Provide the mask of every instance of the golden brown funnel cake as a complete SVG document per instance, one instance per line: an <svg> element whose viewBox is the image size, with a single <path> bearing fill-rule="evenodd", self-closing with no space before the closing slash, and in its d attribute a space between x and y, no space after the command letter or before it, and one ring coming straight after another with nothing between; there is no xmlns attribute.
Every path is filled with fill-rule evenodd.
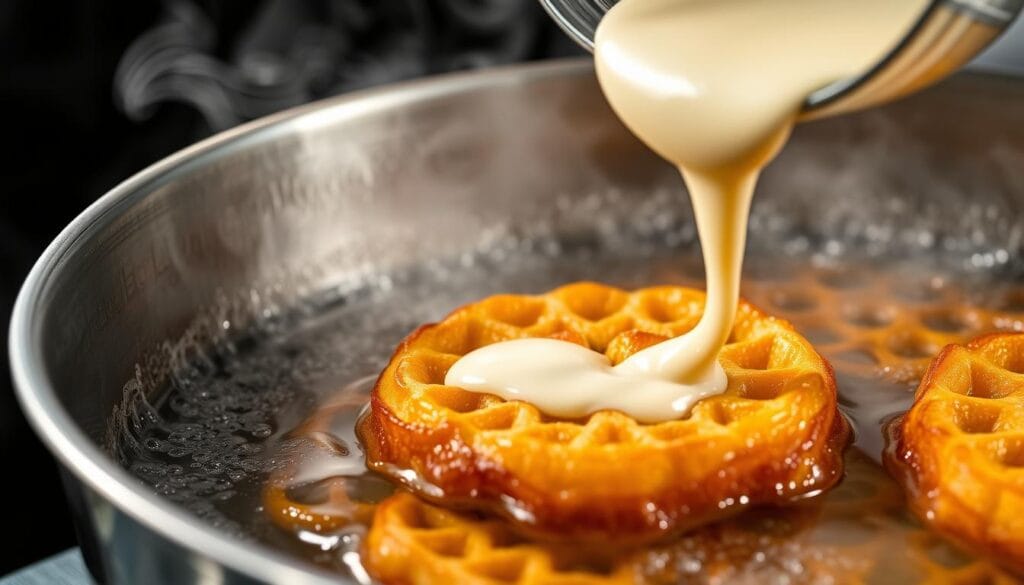
<svg viewBox="0 0 1024 585"><path fill-rule="evenodd" d="M362 552L364 565L377 578L386 583L485 585L505 583L560 585L605 585L634 583L634 568L609 558L610 566L588 566L587 561L595 557L573 548L529 543L521 539L499 520L486 520L426 504L411 494L401 492L379 504Z"/></svg>
<svg viewBox="0 0 1024 585"><path fill-rule="evenodd" d="M887 467L905 483L911 507L923 521L948 536L1020 573L1024 573L1024 334L999 334L980 338L965 346L953 345L946 347L935 360L918 388L914 406L891 427Z"/></svg>
<svg viewBox="0 0 1024 585"><path fill-rule="evenodd" d="M522 528L558 536L636 539L651 538L713 520L754 505L784 502L830 488L842 476L842 455L849 429L836 407L836 391L830 367L789 324L742 303L731 338L719 356L730 381L726 393L700 401L687 418L656 424L640 424L620 412L602 411L581 420L555 420L540 413L533 405L443 385L446 372L459 357L481 346L509 339L553 336L585 345L617 362L644 347L690 330L702 314L704 294L683 287L654 287L630 292L594 283L575 283L540 296L498 295L461 308L437 324L422 327L402 341L372 392L370 413L360 429L369 465L422 495L447 503L495 509Z"/></svg>

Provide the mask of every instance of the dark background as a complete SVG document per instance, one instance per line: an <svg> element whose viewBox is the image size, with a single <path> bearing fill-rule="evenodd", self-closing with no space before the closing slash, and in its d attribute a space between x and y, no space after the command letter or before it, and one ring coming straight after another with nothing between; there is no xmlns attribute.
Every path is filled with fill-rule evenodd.
<svg viewBox="0 0 1024 585"><path fill-rule="evenodd" d="M534 0L188 0L157 2L122 0L77 0L57 3L26 0L0 1L0 111L4 112L8 151L2 164L3 192L0 213L0 320L5 326L20 282L48 242L83 208L119 181L164 156L214 132L274 111L329 95L408 78L540 58L580 53L548 20ZM0 575L74 544L74 536L52 459L32 434L14 400L5 356L0 374L0 494L8 536L0 550Z"/></svg>

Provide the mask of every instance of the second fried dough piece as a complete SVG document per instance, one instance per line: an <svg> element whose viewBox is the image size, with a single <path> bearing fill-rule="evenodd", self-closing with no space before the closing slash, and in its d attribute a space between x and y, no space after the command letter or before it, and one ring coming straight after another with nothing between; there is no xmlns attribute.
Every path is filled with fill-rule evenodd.
<svg viewBox="0 0 1024 585"><path fill-rule="evenodd" d="M1003 334L982 337L965 346L950 345L935 359L917 391L914 406L891 426L890 447L886 465L906 486L911 507L923 521L945 535L1024 575L1024 334Z"/></svg>
<svg viewBox="0 0 1024 585"><path fill-rule="evenodd" d="M935 535L903 519L903 499L899 487L865 455L855 452L848 455L849 479L823 498L780 509L759 510L689 532L678 539L640 549L582 546L526 540L500 520L438 508L401 491L380 504L363 545L362 558L366 569L384 583L516 585L762 585L769 582L796 585L878 585L891 583L929 585L1012 585L1018 581L986 562L966 558Z"/></svg>
<svg viewBox="0 0 1024 585"><path fill-rule="evenodd" d="M733 335L719 356L730 380L726 393L699 402L687 418L646 426L619 412L603 411L581 420L552 420L531 405L443 385L446 371L461 356L481 346L509 339L553 336L580 343L619 361L645 346L690 331L701 315L705 296L701 292L681 287L657 287L630 292L594 283L576 283L539 296L500 295L461 308L437 324L422 327L401 343L372 393L371 410L360 431L370 465L429 498L496 510L524 529L562 536L635 539L652 538L719 518L752 505L782 502L831 487L842 475L842 452L849 428L837 410L834 380L828 364L786 322L767 316L744 302L739 309Z"/></svg>
<svg viewBox="0 0 1024 585"><path fill-rule="evenodd" d="M430 505L407 493L400 492L380 504L362 550L365 568L384 583L495 585L506 582L521 585L629 585L690 582L685 578L699 575L699 582L721 582L735 575L757 552L779 547L812 524L817 511L812 508L794 508L741 522L713 526L683 541L648 550L626 550L532 541L522 538L499 520L460 513ZM802 565L800 583L861 583L850 574L863 567L824 547L809 547L805 555L786 559ZM675 555L686 557L700 566L691 576L677 571ZM772 575L778 583L790 575ZM870 564L865 558L860 565Z"/></svg>

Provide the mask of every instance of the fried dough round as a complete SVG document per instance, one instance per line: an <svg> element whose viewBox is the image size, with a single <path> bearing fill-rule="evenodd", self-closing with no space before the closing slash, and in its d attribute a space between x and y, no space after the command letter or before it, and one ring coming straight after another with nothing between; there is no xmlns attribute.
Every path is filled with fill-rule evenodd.
<svg viewBox="0 0 1024 585"><path fill-rule="evenodd" d="M1024 575L1024 334L997 334L978 338L965 346L949 345L937 356L917 390L913 407L890 427L890 447L886 460L887 468L905 484L910 506L923 521L944 535Z"/></svg>
<svg viewBox="0 0 1024 585"><path fill-rule="evenodd" d="M521 529L550 536L637 539L653 538L730 515L753 505L781 503L830 488L842 476L842 452L848 438L848 425L838 411L832 368L790 325L742 302L730 340L719 355L729 380L726 393L700 401L686 418L655 424L641 424L619 411L601 411L580 420L557 420L543 414L532 405L444 385L445 373L460 356L489 343L528 337L554 337L581 344L607 355L615 363L654 343L685 333L698 322L704 306L704 293L683 287L658 287L629 291L584 281L538 296L498 295L461 308L437 324L421 327L401 343L372 391L370 411L360 428L369 465L423 496L450 505L484 508L501 513Z"/></svg>
<svg viewBox="0 0 1024 585"><path fill-rule="evenodd" d="M844 547L796 545L818 515L814 507L775 510L742 522L728 522L712 526L676 542L651 549L616 549L533 541L521 538L501 520L483 518L430 505L404 491L380 503L362 550L363 563L373 576L385 583L493 585L510 582L519 585L630 585L690 582L725 582L758 583L768 582L862 584L862 578L872 567L870 543ZM774 562L799 566L798 572L767 568ZM693 566L693 576L681 570L680 564ZM765 563L760 558L772 553L780 556Z"/></svg>

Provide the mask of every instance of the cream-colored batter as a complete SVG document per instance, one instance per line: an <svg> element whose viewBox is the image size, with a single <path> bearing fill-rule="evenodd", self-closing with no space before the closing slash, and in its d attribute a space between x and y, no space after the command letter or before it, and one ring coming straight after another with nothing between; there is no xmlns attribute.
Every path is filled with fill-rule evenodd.
<svg viewBox="0 0 1024 585"><path fill-rule="evenodd" d="M737 306L749 207L759 172L784 145L807 95L828 83L863 72L880 60L911 26L927 5L925 0L622 0L609 11L596 31L595 56L598 78L609 103L625 124L653 150L679 167L690 192L706 265L707 302L702 319L691 332L640 351L613 368L604 356L568 342L549 340L518 340L489 345L466 355L448 371L446 384L532 403L545 413L561 417L579 417L604 409L618 409L645 423L679 418L700 398L724 392L728 381L716 357L730 334Z"/></svg>

